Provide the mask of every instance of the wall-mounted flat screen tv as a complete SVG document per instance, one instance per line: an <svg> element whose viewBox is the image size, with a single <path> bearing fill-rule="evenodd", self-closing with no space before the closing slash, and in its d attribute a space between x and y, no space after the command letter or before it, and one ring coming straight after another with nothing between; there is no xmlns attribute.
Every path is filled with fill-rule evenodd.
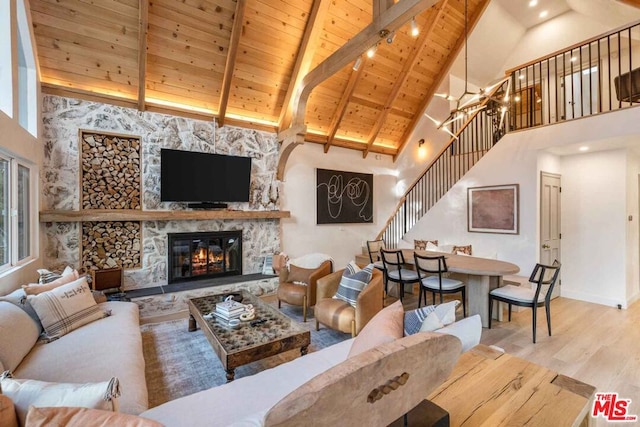
<svg viewBox="0 0 640 427"><path fill-rule="evenodd" d="M251 157L225 155L168 149L161 149L161 201L174 202L248 202L250 194L251 162Z"/></svg>

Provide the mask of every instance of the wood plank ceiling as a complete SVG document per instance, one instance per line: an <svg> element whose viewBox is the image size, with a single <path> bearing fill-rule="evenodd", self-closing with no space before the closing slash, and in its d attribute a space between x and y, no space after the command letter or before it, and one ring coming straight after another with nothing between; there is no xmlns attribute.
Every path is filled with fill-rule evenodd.
<svg viewBox="0 0 640 427"><path fill-rule="evenodd" d="M291 105L302 78L372 22L375 10L370 0L30 0L43 92L96 100L135 108L216 120L220 125L229 124L281 132L291 124ZM363 54L361 66L356 71L351 63L313 89L306 104L304 122L307 127L306 141L324 144L325 152L334 146L360 150L363 154L380 153L397 156L464 41L464 0L441 0L414 17L421 33L412 38L410 21L396 31L391 44L383 36L372 59ZM473 26L490 0L468 0L469 28ZM377 8L383 7L385 0L373 0Z"/></svg>

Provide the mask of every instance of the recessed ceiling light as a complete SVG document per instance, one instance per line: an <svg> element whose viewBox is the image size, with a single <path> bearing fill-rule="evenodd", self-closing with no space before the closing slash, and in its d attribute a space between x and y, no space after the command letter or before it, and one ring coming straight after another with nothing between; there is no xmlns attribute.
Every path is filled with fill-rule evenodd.
<svg viewBox="0 0 640 427"><path fill-rule="evenodd" d="M538 0L530 0L529 3L529 7L533 7L537 6L538 2Z"/></svg>
<svg viewBox="0 0 640 427"><path fill-rule="evenodd" d="M577 57L573 56L570 58L571 62L575 62L577 59Z"/></svg>
<svg viewBox="0 0 640 427"><path fill-rule="evenodd" d="M540 18L544 18L547 17L548 13L548 12L549 11L545 10L541 12L540 12L539 16Z"/></svg>
<svg viewBox="0 0 640 427"><path fill-rule="evenodd" d="M587 146L581 146L579 149L579 151L584 152L589 150L589 147Z"/></svg>

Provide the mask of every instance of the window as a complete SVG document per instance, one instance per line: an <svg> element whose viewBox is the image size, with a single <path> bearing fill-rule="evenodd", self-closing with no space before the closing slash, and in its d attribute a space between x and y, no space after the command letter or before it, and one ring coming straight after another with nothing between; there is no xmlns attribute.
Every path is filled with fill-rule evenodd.
<svg viewBox="0 0 640 427"><path fill-rule="evenodd" d="M32 207L31 196L31 175L32 171L30 167L15 159L0 155L0 269L6 269L23 263L32 258L32 224L31 211Z"/></svg>

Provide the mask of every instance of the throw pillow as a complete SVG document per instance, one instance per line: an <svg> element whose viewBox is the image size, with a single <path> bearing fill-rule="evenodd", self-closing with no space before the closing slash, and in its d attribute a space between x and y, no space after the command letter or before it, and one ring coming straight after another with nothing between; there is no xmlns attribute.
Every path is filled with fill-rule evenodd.
<svg viewBox="0 0 640 427"><path fill-rule="evenodd" d="M472 254L472 245L466 245L464 246L453 246L452 251L453 254L463 255L467 255L471 256Z"/></svg>
<svg viewBox="0 0 640 427"><path fill-rule="evenodd" d="M419 332L430 331L434 331L445 326L440 320L436 312L432 311L433 312L429 313L422 323L421 328L420 326Z"/></svg>
<svg viewBox="0 0 640 427"><path fill-rule="evenodd" d="M307 285L309 282L309 276L317 269L313 269L302 268L295 265L291 264L289 270L287 281L290 282Z"/></svg>
<svg viewBox="0 0 640 427"><path fill-rule="evenodd" d="M18 427L17 417L14 405L10 398L6 396L0 394L0 426L7 427Z"/></svg>
<svg viewBox="0 0 640 427"><path fill-rule="evenodd" d="M27 414L26 421L26 426L29 427L71 426L75 426L79 427L92 425L97 426L140 427L162 427L162 424L152 420L134 415L94 409L78 407L39 407L31 406Z"/></svg>
<svg viewBox="0 0 640 427"><path fill-rule="evenodd" d="M40 332L38 327L25 311L8 302L3 302L0 302L0 361L4 369L11 370L15 369L29 352L38 339Z"/></svg>
<svg viewBox="0 0 640 427"><path fill-rule="evenodd" d="M39 318L37 314L29 302L27 296L22 288L20 288L5 296L0 297L0 301L5 301L10 303L18 307L27 313L33 320L37 325L40 333L42 333L43 329L42 325Z"/></svg>
<svg viewBox="0 0 640 427"><path fill-rule="evenodd" d="M353 341L348 357L352 357L362 353L370 349L386 343L392 342L403 336L403 320L404 310L401 302L397 301L379 312L368 322Z"/></svg>
<svg viewBox="0 0 640 427"><path fill-rule="evenodd" d="M356 266L350 263L345 269L343 273L336 293L334 298L342 300L355 307L359 295L371 281L374 266L371 263L361 270ZM357 267L359 271L355 271Z"/></svg>
<svg viewBox="0 0 640 427"><path fill-rule="evenodd" d="M432 248L433 247L437 248L438 242L438 240L418 240L414 239L414 249L419 250L436 250L434 249L429 249L429 245L430 243Z"/></svg>
<svg viewBox="0 0 640 427"><path fill-rule="evenodd" d="M63 285L74 281L79 279L79 274L77 270L73 270L69 273L64 275L57 279L45 284L33 284L23 285L22 287L26 295L36 295L45 292L49 291Z"/></svg>
<svg viewBox="0 0 640 427"><path fill-rule="evenodd" d="M38 315L45 330L46 337L50 340L58 338L88 323L105 317L105 312L101 310L95 301L84 277L77 280L40 294L28 296L29 301Z"/></svg>
<svg viewBox="0 0 640 427"><path fill-rule="evenodd" d="M38 284L44 284L49 283L64 276L73 272L73 268L69 266L66 266L62 273L53 272L47 269L38 269L37 271L39 275Z"/></svg>
<svg viewBox="0 0 640 427"><path fill-rule="evenodd" d="M0 384L3 394L9 397L14 403L20 425L24 425L30 405L41 407L54 406L74 406L114 411L118 410L117 399L120 395L118 378L114 377L107 381L96 383L77 384L69 383L53 383L27 379L21 380L11 378L11 374L6 371L0 379Z"/></svg>
<svg viewBox="0 0 640 427"><path fill-rule="evenodd" d="M404 315L404 334L405 336L414 334L420 331L423 323L430 313L435 312L440 322L444 326L455 322L455 314L456 308L460 303L459 301L456 300L443 304L427 306L406 312ZM432 324L433 319L430 319L429 324Z"/></svg>

